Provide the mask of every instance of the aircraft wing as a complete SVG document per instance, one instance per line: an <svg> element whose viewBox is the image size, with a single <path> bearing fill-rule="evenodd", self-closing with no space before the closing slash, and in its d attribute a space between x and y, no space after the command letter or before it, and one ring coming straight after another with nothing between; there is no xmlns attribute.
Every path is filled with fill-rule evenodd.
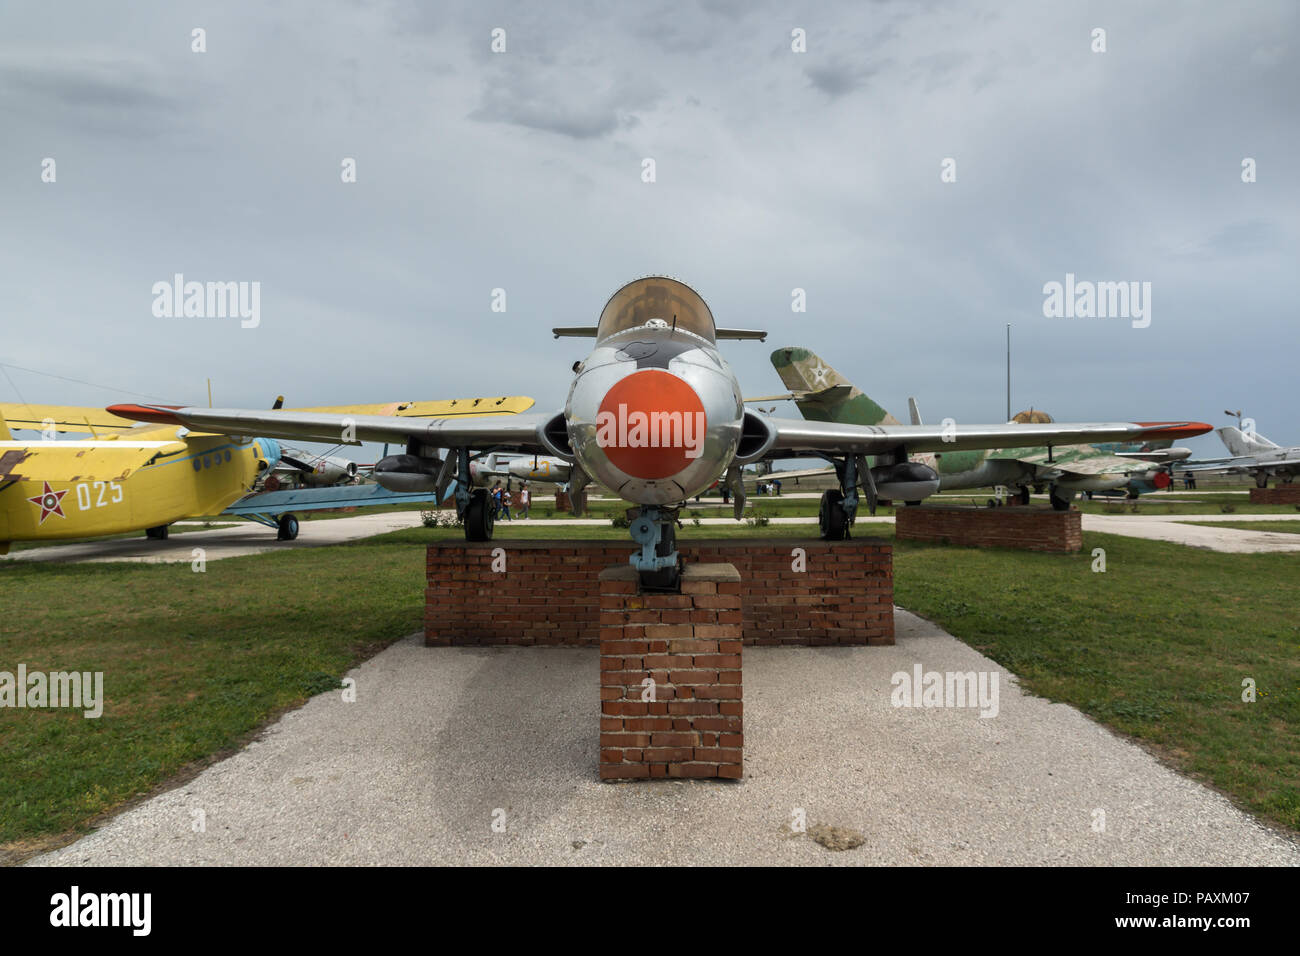
<svg viewBox="0 0 1300 956"><path fill-rule="evenodd" d="M123 480L162 452L184 450L184 443L172 441L133 441L117 439L101 441L0 441L0 482L26 480L61 482L104 480Z"/></svg>
<svg viewBox="0 0 1300 956"><path fill-rule="evenodd" d="M134 423L125 421L102 408L18 403L0 403L0 415L11 428L40 431L52 426L55 431L84 433L100 431L123 432L135 427Z"/></svg>
<svg viewBox="0 0 1300 956"><path fill-rule="evenodd" d="M1095 476L1100 475L1125 475L1135 472L1147 472L1160 465L1149 461L1097 453L1085 448L1062 447L1055 449L1049 462L1047 450L1018 455L1013 451L991 455L989 459L1015 461L1030 467L1057 475Z"/></svg>
<svg viewBox="0 0 1300 956"><path fill-rule="evenodd" d="M525 412L534 405L534 399L522 396L502 396L504 397L441 400L333 406L291 408L284 411L330 414L445 418L510 414Z"/></svg>
<svg viewBox="0 0 1300 956"><path fill-rule="evenodd" d="M488 447L532 453L550 451L540 440L540 432L552 415L481 412L474 417L438 418L273 409L218 409L135 404L110 406L114 414L140 421L179 425L203 431L232 435L275 438L355 445L365 441L403 443L413 439L433 447Z"/></svg>
<svg viewBox="0 0 1300 956"><path fill-rule="evenodd" d="M765 422L777 432L766 456L772 458L824 452L846 454L876 454L902 448L909 452L935 452L1042 445L1060 446L1102 441L1144 441L1150 439L1191 437L1212 430L1210 425L1189 422L997 424L993 425L856 425L817 421L768 418Z"/></svg>

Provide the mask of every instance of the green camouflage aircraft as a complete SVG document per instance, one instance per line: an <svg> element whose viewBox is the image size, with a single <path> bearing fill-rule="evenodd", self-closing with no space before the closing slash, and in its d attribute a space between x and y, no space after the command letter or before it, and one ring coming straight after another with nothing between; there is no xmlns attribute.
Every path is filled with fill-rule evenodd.
<svg viewBox="0 0 1300 956"><path fill-rule="evenodd" d="M1131 498L1143 491L1170 485L1169 471L1161 464L1183 460L1192 454L1185 448L1171 448L1171 439L1143 444L1067 445L986 450L959 450L911 456L913 460L933 468L940 475L940 491L1003 487L1014 490L1019 504L1029 504L1031 488L1040 493L1047 489L1054 509L1067 511L1075 494L1125 489ZM793 400L807 420L860 425L899 425L899 421L809 349L786 347L772 352L771 361L790 393L753 398L746 401ZM1031 409L1012 418L1015 423L1051 423L1049 414ZM914 399L908 399L911 424L921 425L920 415Z"/></svg>

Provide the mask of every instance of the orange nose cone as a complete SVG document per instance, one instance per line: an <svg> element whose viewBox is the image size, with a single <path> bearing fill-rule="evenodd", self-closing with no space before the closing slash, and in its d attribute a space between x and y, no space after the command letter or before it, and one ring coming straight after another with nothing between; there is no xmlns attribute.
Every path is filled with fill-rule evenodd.
<svg viewBox="0 0 1300 956"><path fill-rule="evenodd" d="M596 417L596 442L611 463L631 477L649 480L668 478L681 472L701 455L707 425L706 416L698 395L689 384L677 376L663 370L645 369L622 378L607 393Z"/></svg>

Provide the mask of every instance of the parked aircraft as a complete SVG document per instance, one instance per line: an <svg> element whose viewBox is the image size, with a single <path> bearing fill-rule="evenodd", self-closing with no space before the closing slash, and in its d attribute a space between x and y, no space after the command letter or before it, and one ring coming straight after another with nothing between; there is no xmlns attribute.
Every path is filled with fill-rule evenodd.
<svg viewBox="0 0 1300 956"><path fill-rule="evenodd" d="M1171 481L1168 471L1159 465L1189 457L1189 449L1167 447L1172 441L1148 435L1143 441L1103 445L1099 443L935 451L914 460L938 472L940 491L1004 486L1015 489L1020 504L1029 504L1030 489L1048 489L1053 508L1065 511L1076 494L1126 489L1134 498L1138 487L1167 487ZM790 392L754 400L790 399L809 420L863 425L896 425L898 421L810 350L791 347L773 351L770 360ZM1049 414L1031 409L1016 415L1008 425L1050 425L1053 420ZM921 426L920 412L914 399L908 399L912 425ZM1036 438L1032 432L1007 432L1014 441ZM1183 437L1200 433L1188 430L1178 433Z"/></svg>
<svg viewBox="0 0 1300 956"><path fill-rule="evenodd" d="M0 554L7 553L12 541L86 538L144 530L149 537L166 539L168 525L180 518L217 515L248 494L257 478L277 466L283 454L276 440L193 430L173 422L146 427L134 426L103 409L13 403L0 405ZM397 421L404 415L510 415L531 407L532 399L516 397L382 405L346 406L331 410L343 421L349 414ZM89 439L14 440L8 426L24 430L40 430L45 437L64 432L91 434ZM298 520L287 510L273 513L280 539L291 539L297 535ZM322 501L315 507L339 507ZM308 510L304 503L293 510Z"/></svg>
<svg viewBox="0 0 1300 956"><path fill-rule="evenodd" d="M719 339L764 339L761 331L718 328L706 302L690 287L672 278L646 277L624 285L608 300L595 326L554 328L555 336L594 337L594 350L576 366L564 409L549 413L478 419L352 417L352 442L406 440L407 453L378 462L374 473L380 484L417 477L440 494L457 478L456 500L468 540L487 540L494 528L486 490L472 487L471 460L495 451L550 455L571 464L570 498L580 513L587 484L593 482L638 507L630 529L641 550L630 559L647 586L673 586L679 570L674 528L680 505L724 476L737 491L737 515L743 505L742 465L769 459L804 457L828 459L835 465L840 487L822 495L821 527L824 538L845 538L863 496L872 510L878 497L918 500L938 491L939 474L907 457L913 453L1002 447L1015 438L1053 447L1090 440L1144 440L1200 434L1211 426L1192 422L934 426L914 425L866 425L773 418L744 407L738 380L717 349ZM343 415L276 410L192 408L131 404L112 407L111 412L137 420L242 434L255 433L281 438L339 442L345 430Z"/></svg>
<svg viewBox="0 0 1300 956"><path fill-rule="evenodd" d="M1270 477L1289 485L1300 472L1300 446L1284 448L1254 431L1244 432L1233 425L1215 430L1233 457L1221 459L1209 459L1186 462L1175 467L1178 472L1215 472L1247 474L1253 477L1258 488L1266 488Z"/></svg>

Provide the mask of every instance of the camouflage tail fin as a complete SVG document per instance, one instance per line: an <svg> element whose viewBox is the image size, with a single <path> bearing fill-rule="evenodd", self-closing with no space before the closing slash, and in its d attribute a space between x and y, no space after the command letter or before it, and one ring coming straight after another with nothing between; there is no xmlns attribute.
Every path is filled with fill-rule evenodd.
<svg viewBox="0 0 1300 956"><path fill-rule="evenodd" d="M1235 427L1229 426L1216 430L1232 455L1237 456L1250 456L1262 452L1274 450L1280 446L1254 431L1244 432Z"/></svg>
<svg viewBox="0 0 1300 956"><path fill-rule="evenodd" d="M792 395L804 417L810 420L866 425L897 425L898 421L814 353L806 349L786 346L771 353L771 362Z"/></svg>

